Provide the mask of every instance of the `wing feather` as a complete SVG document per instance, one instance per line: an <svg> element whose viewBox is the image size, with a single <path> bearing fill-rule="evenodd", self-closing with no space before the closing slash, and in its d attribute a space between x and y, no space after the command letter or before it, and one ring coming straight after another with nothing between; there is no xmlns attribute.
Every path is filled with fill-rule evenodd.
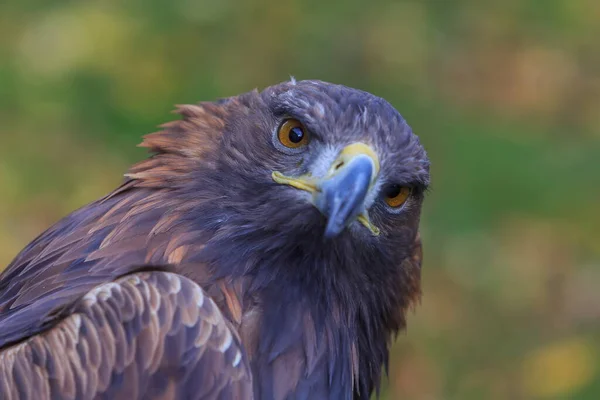
<svg viewBox="0 0 600 400"><path fill-rule="evenodd" d="M160 237L149 233L165 216L178 210L170 206L168 190L131 188L131 184L126 184L124 188L99 201L90 204L66 217L41 235L22 251L0 276L0 348L17 342L51 327L57 318L69 313L69 309L81 296L94 287L135 271L135 266L145 264L162 265L180 263L193 247L177 249L191 241L185 231L178 232L175 228ZM166 199L160 205L155 203L158 198ZM171 247L167 247L172 239Z"/></svg>
<svg viewBox="0 0 600 400"><path fill-rule="evenodd" d="M237 333L212 300L200 287L188 278L170 272L147 271L128 275L92 289L75 304L71 314L49 330L31 337L23 342L4 349L0 353L0 398L8 400L81 399L252 399L252 384L249 366Z"/></svg>

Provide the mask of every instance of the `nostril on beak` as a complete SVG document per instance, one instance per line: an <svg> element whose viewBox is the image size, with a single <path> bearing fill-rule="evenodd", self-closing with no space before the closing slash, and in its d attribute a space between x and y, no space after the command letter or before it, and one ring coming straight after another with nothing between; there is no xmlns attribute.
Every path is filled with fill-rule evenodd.
<svg viewBox="0 0 600 400"><path fill-rule="evenodd" d="M344 165L344 161L340 160L334 167L334 170L338 170Z"/></svg>

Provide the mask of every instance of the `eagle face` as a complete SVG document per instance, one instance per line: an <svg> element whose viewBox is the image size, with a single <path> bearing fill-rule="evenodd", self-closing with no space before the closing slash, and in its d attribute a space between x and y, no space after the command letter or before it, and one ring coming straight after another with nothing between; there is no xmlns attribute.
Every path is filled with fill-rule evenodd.
<svg viewBox="0 0 600 400"><path fill-rule="evenodd" d="M416 234L423 194L429 182L429 162L424 149L403 118L387 101L363 91L319 81L292 81L266 88L262 93L253 92L240 96L227 119L219 148L218 175L228 175L229 181L222 185L223 211L222 220L248 229L254 238L264 236L269 238L269 246L260 246L255 243L252 248L290 250L301 248L314 253L323 247L338 251L348 248L364 251L368 257L372 252L398 263L404 256Z"/></svg>

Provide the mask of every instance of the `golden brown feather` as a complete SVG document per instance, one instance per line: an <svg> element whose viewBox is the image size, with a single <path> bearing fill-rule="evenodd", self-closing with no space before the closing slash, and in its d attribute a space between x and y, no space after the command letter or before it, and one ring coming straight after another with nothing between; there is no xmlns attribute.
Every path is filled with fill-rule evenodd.
<svg viewBox="0 0 600 400"><path fill-rule="evenodd" d="M132 399L177 398L193 399L216 398L214 399L251 398L251 377L249 367L243 358L239 338L213 301L193 282L179 275L166 272L140 272L94 288L75 304L70 315L50 330L0 352L0 398L8 400L80 399L121 398ZM222 371L217 375L211 375L209 371ZM203 376L214 381L202 380Z"/></svg>

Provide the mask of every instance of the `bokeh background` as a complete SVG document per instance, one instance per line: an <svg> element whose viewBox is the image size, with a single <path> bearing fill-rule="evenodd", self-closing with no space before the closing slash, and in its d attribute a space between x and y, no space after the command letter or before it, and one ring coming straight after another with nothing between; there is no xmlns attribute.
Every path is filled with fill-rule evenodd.
<svg viewBox="0 0 600 400"><path fill-rule="evenodd" d="M432 159L433 189L426 202L422 228L425 247L424 298L394 348L389 378L384 387L382 399L600 399L600 127L600 2L595 0L417 1L274 1L193 0L71 1L7 0L0 3L0 265L4 266L36 235L68 213L118 186L128 165L146 155L134 146L159 124L172 119L173 105L233 95L288 79L289 75L326 80L370 91L394 103L422 139Z"/></svg>

